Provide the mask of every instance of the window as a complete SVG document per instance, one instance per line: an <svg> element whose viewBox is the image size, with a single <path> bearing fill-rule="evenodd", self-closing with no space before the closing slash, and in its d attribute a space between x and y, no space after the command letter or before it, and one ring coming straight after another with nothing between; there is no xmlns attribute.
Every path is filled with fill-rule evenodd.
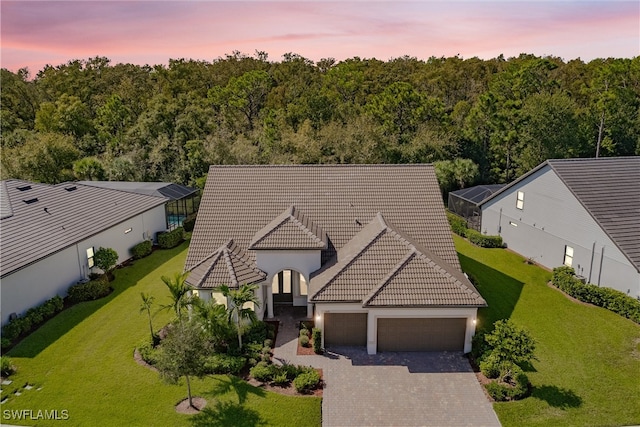
<svg viewBox="0 0 640 427"><path fill-rule="evenodd" d="M94 249L95 248L91 247L86 250L86 251L88 263L89 268L91 268L95 265L94 260Z"/></svg>
<svg viewBox="0 0 640 427"><path fill-rule="evenodd" d="M125 234L127 234L131 232L132 230L132 228L129 228L125 230L124 233Z"/></svg>
<svg viewBox="0 0 640 427"><path fill-rule="evenodd" d="M517 193L517 197L516 208L522 210L523 210L524 204L524 192L522 191L518 191Z"/></svg>
<svg viewBox="0 0 640 427"><path fill-rule="evenodd" d="M573 257L574 253L574 249L573 248L569 246L565 246L564 265L569 266L567 267L572 267Z"/></svg>
<svg viewBox="0 0 640 427"><path fill-rule="evenodd" d="M509 224L514 227L517 227L518 225L518 224L511 221L510 220Z"/></svg>

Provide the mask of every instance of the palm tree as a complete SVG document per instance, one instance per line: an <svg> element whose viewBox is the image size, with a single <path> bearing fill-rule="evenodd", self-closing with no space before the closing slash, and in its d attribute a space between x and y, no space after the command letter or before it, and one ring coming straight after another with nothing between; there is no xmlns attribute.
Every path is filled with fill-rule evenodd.
<svg viewBox="0 0 640 427"><path fill-rule="evenodd" d="M208 334L214 345L217 346L226 341L232 334L231 328L227 318L226 306L217 303L214 299L205 302L198 298L193 298L192 305L195 310L195 313L203 327Z"/></svg>
<svg viewBox="0 0 640 427"><path fill-rule="evenodd" d="M141 292L141 296L142 302L140 308L140 313L146 311L148 315L150 331L151 335L152 341L155 345L155 335L153 330L152 323L151 308L155 298L151 295Z"/></svg>
<svg viewBox="0 0 640 427"><path fill-rule="evenodd" d="M190 302L190 299L187 294L190 289L185 282L187 276L190 272L186 271L183 273L176 272L173 278L162 276L161 279L170 291L171 304L164 305L161 309L173 309L177 317L181 322L182 318L182 308L188 306Z"/></svg>
<svg viewBox="0 0 640 427"><path fill-rule="evenodd" d="M229 322L235 318L237 329L239 348L242 349L242 319L248 319L252 324L258 320L254 310L250 308L244 308L245 304L250 302L259 308L259 301L254 291L259 287L256 285L243 284L239 289L235 290L230 289L227 285L221 285L219 288L223 295L231 299L231 303L227 309Z"/></svg>

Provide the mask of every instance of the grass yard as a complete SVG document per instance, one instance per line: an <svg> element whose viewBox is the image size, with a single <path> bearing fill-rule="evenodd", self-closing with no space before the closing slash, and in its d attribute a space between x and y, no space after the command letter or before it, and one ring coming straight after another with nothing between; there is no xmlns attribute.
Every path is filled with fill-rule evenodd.
<svg viewBox="0 0 640 427"><path fill-rule="evenodd" d="M479 281L478 289L490 306L479 310L479 327L486 326L499 319L510 318L517 324L527 329L537 341L537 357L527 373L534 387L532 395L522 401L493 404L503 426L603 426L640 424L640 326L604 309L571 301L558 291L546 285L552 273L538 267L526 264L523 257L502 249L484 249L476 247L461 238L454 236L463 269Z"/></svg>
<svg viewBox="0 0 640 427"><path fill-rule="evenodd" d="M321 426L321 399L313 397L289 397L255 388L234 377L214 376L192 382L193 395L205 397L209 404L199 415L182 415L175 412L174 405L186 397L186 384L168 385L162 382L157 373L135 363L132 349L149 333L147 315L139 313L141 291L154 294L156 307L169 301L168 293L159 276L183 270L187 243L172 250L156 251L149 257L136 261L133 266L116 270L115 291L104 299L80 304L59 314L9 352L18 370L11 385L2 387L2 398L8 397L8 401L2 404L2 422L20 425L113 426L254 426L259 425L288 426ZM31 410L33 418L41 411L58 411L58 418L68 413L68 421L25 420L19 421L10 411ZM163 311L154 317L155 330L168 322L170 314ZM22 388L27 383L35 386L29 390ZM23 394L17 396L13 393L17 390Z"/></svg>

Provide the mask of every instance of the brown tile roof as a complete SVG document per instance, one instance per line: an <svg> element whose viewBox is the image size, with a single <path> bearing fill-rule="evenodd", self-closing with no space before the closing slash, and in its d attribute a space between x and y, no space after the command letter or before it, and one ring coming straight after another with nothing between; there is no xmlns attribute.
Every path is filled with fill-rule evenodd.
<svg viewBox="0 0 640 427"><path fill-rule="evenodd" d="M451 266L435 254L396 229L379 213L370 223L338 252L336 262L326 266L310 280L310 300L314 302L361 302L363 306L393 307L456 306L482 307L487 305L470 282L458 269Z"/></svg>
<svg viewBox="0 0 640 427"><path fill-rule="evenodd" d="M328 260L380 212L399 229L436 254L456 269L460 269L433 166L428 164L415 165L291 165L269 166L211 166L185 265L188 270L232 238L240 248L248 248L256 233L293 205L320 226L328 238L328 249L323 251L323 262ZM250 252L249 257L256 256Z"/></svg>
<svg viewBox="0 0 640 427"><path fill-rule="evenodd" d="M327 235L323 230L300 211L292 205L280 215L256 233L249 245L249 249L253 250L260 249L327 249Z"/></svg>
<svg viewBox="0 0 640 427"><path fill-rule="evenodd" d="M253 262L249 258L245 251L235 244L233 240L230 240L200 262L189 269L191 273L188 278L188 283L197 288L215 288L223 284L233 288L236 288L245 283L249 284L261 282L265 280L266 274L257 268Z"/></svg>

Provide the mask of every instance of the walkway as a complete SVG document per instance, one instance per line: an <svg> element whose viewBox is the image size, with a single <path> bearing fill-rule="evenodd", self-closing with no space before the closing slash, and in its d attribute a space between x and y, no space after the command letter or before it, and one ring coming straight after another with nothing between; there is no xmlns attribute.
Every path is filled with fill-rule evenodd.
<svg viewBox="0 0 640 427"><path fill-rule="evenodd" d="M303 316L305 313L286 310L276 314L280 323L274 355L275 363L291 363L312 366L323 369L325 384L322 407L323 427L345 426L501 426L492 406L485 396L466 358L460 353L451 352L433 353L392 352L369 356L364 348L334 348L320 356L296 356L299 318L294 315Z"/></svg>

